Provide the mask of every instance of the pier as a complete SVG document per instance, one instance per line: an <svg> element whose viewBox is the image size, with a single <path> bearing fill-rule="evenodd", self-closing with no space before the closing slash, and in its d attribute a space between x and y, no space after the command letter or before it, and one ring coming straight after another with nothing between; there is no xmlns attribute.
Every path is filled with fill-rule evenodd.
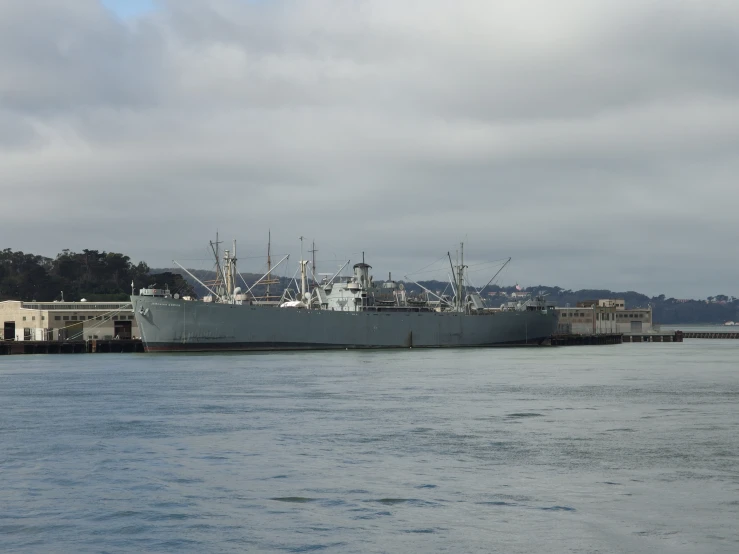
<svg viewBox="0 0 739 554"><path fill-rule="evenodd" d="M683 338L687 335L681 331L674 331L676 332L664 333L651 333L629 334L625 334L623 337L623 342L626 343L653 342L683 342Z"/></svg>
<svg viewBox="0 0 739 554"><path fill-rule="evenodd" d="M609 345L626 343L683 342L683 338L705 338L703 337L688 337L688 333L684 333L681 331L666 333L653 333L597 334L557 334L552 336L549 342L550 346L569 346L592 345ZM706 333L704 334L723 335L727 333ZM731 333L732 335L736 334L739 339L739 333Z"/></svg>
<svg viewBox="0 0 739 554"><path fill-rule="evenodd" d="M608 345L621 344L623 341L623 334L592 334L588 335L574 334L561 334L553 335L549 340L549 345L554 346L569 346L592 345Z"/></svg>
<svg viewBox="0 0 739 554"><path fill-rule="evenodd" d="M72 354L95 353L123 353L144 352L143 342L139 339L99 340L98 339L83 341L6 341L0 342L0 355L33 354Z"/></svg>
<svg viewBox="0 0 739 554"><path fill-rule="evenodd" d="M739 332L681 332L684 338L697 339L739 339Z"/></svg>
<svg viewBox="0 0 739 554"><path fill-rule="evenodd" d="M141 339L123 340L52 341L0 341L0 355L33 354L72 354L95 353L124 353L145 352ZM669 333L613 334L556 334L543 344L551 346L611 345L627 343L683 342L683 339L739 339L739 332L690 332L677 331Z"/></svg>

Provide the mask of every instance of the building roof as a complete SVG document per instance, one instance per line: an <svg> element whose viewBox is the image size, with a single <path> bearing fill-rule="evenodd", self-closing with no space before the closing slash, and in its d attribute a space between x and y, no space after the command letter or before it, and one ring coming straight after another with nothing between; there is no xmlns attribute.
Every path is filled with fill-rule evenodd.
<svg viewBox="0 0 739 554"><path fill-rule="evenodd" d="M128 305L132 310L131 302L33 302L11 301L2 301L0 304L16 304L18 308L23 309L47 311L108 311L125 309Z"/></svg>

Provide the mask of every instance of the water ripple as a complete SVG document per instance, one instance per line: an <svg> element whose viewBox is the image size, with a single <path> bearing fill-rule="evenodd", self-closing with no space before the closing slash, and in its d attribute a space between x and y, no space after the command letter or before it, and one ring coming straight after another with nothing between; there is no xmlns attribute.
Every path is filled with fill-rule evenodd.
<svg viewBox="0 0 739 554"><path fill-rule="evenodd" d="M121 355L0 357L0 552L43 552L367 552L634 552L733 552L739 544L737 488L739 481L739 389L736 374L739 344L697 342L639 347L302 353L176 356Z"/></svg>

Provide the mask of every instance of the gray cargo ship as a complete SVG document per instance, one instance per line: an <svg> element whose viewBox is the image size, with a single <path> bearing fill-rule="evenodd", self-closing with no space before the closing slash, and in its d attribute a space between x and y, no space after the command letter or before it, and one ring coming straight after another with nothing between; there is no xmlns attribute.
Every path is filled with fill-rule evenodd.
<svg viewBox="0 0 739 554"><path fill-rule="evenodd" d="M425 288L425 298L409 298L403 284L389 280L376 286L370 272L371 267L364 262L355 264L350 278L326 277L311 288L306 286L308 261L300 260L301 287L294 295L288 288L278 301L259 301L235 286L236 263L235 243L232 252L226 251L223 264L217 264L220 284L212 289L201 282L211 293L202 300L184 299L163 289L143 289L131 297L134 312L146 351L223 351L461 347L541 344L556 331L557 321L556 311L541 298L487 308L477 291L469 292L465 284L463 260L454 267L454 296L439 296Z"/></svg>

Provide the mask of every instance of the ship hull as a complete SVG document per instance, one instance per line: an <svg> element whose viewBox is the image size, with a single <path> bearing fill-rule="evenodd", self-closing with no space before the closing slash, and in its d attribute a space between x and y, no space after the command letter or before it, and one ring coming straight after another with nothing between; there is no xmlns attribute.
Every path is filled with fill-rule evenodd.
<svg viewBox="0 0 739 554"><path fill-rule="evenodd" d="M516 311L471 315L449 312L407 311L362 311L358 312L298 309L196 302L157 297L132 296L134 314L147 352L250 351L281 350L403 348L431 348L477 346L536 345L549 338L556 329L557 318L553 311Z"/></svg>

